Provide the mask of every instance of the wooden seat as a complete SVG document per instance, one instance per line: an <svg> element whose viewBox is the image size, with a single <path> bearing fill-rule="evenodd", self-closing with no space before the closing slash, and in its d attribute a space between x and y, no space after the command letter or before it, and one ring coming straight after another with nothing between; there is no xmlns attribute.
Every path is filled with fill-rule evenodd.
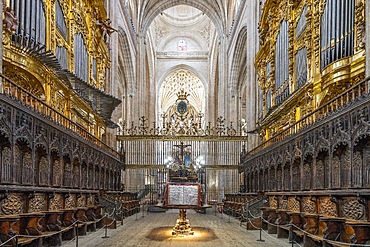
<svg viewBox="0 0 370 247"><path fill-rule="evenodd" d="M320 220L326 224L326 228L323 235L324 239L326 239L339 242L345 242L344 229L344 224L346 220L347 219L342 218L332 217L321 217Z"/></svg>
<svg viewBox="0 0 370 247"><path fill-rule="evenodd" d="M288 213L290 211L282 209L275 210L278 217L276 220L276 224L280 226L277 229L277 237L280 238L288 238L289 236L290 226L286 226L290 223L290 217Z"/></svg>
<svg viewBox="0 0 370 247"><path fill-rule="evenodd" d="M33 212L35 213L30 213L20 214L20 232L18 232L22 235L42 235L42 222L45 218L45 213Z"/></svg>
<svg viewBox="0 0 370 247"><path fill-rule="evenodd" d="M366 221L346 221L346 224L352 227L354 231L354 234L350 237L353 243L358 244L367 244L370 240L370 222Z"/></svg>
<svg viewBox="0 0 370 247"><path fill-rule="evenodd" d="M38 237L34 237L35 236L31 237L18 237L18 245L21 246L29 245L34 244L36 246L37 246L41 243L38 242L40 242L40 238Z"/></svg>
<svg viewBox="0 0 370 247"><path fill-rule="evenodd" d="M4 242L8 240L14 236L14 235L19 234L20 217L17 215L10 215L6 216L1 216L0 219L0 239L3 243ZM15 238L14 240L13 240L9 242L13 245L15 245Z"/></svg>

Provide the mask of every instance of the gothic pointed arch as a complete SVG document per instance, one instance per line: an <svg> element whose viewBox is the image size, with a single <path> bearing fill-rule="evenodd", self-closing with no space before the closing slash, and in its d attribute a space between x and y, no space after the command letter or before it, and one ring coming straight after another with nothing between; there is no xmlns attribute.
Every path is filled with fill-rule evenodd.
<svg viewBox="0 0 370 247"><path fill-rule="evenodd" d="M159 95L158 110L163 113L167 111L177 100L177 95L181 90L188 94L187 100L188 100L190 105L198 112L204 112L205 102L205 89L204 85L199 77L189 70L182 68L180 68L167 75L161 84L159 90Z"/></svg>
<svg viewBox="0 0 370 247"><path fill-rule="evenodd" d="M134 87L133 82L134 84L134 67L132 59L132 54L130 49L130 45L126 33L121 26L118 29L118 51L119 49L118 58L119 62L118 71L120 81L119 86L122 87L123 91L122 93L126 93L131 92Z"/></svg>
<svg viewBox="0 0 370 247"><path fill-rule="evenodd" d="M245 80L245 75L246 75L245 71L247 63L246 59L247 55L246 53L247 51L247 27L243 27L240 31L236 42L236 45L232 62L231 67L230 81L231 83L232 91L239 90L240 90Z"/></svg>

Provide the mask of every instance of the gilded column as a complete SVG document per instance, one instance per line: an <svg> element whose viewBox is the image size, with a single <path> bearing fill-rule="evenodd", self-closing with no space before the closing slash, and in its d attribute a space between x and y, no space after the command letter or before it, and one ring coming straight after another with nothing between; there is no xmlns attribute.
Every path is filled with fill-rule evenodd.
<svg viewBox="0 0 370 247"><path fill-rule="evenodd" d="M366 24L365 22L366 27L365 28L366 44L366 67L365 76L366 78L370 76L370 40L369 35L366 35L370 33L370 0L366 0L366 8L365 15Z"/></svg>
<svg viewBox="0 0 370 247"><path fill-rule="evenodd" d="M2 43L1 41L0 48L0 74L2 74ZM2 41L2 37L3 25L0 25L0 33L1 39ZM2 10L3 8L3 0L0 0L0 9ZM0 80L0 93L2 93L2 80ZM4 12L2 11L2 21L4 17Z"/></svg>

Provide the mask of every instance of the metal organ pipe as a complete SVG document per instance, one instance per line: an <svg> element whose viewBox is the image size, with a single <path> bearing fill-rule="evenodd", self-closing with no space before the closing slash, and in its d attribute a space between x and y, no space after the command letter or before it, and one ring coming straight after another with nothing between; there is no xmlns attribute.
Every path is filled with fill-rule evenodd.
<svg viewBox="0 0 370 247"><path fill-rule="evenodd" d="M282 20L280 27L280 30L276 41L275 72L275 89L278 89L285 84L289 77L289 57L288 50L289 46L288 27L288 23L286 20ZM289 93L288 88L284 92L280 92L280 95L277 95L275 100L278 105Z"/></svg>
<svg viewBox="0 0 370 247"><path fill-rule="evenodd" d="M67 31L66 24L64 16L63 11L59 2L58 0L56 3L56 25L59 30L65 39L66 39L66 35Z"/></svg>
<svg viewBox="0 0 370 247"><path fill-rule="evenodd" d="M353 54L354 42L353 32L354 22L354 0L328 0L325 7L324 12L321 18L321 70L329 64L337 60L347 56L351 56ZM332 41L335 43L332 45Z"/></svg>
<svg viewBox="0 0 370 247"><path fill-rule="evenodd" d="M296 39L298 39L305 29L306 27L306 20L307 6L305 5L303 9L300 17L297 24L296 29Z"/></svg>
<svg viewBox="0 0 370 247"><path fill-rule="evenodd" d="M19 20L19 24L16 33L21 36L27 39L27 43L23 41L23 45L28 46L33 46L37 43L45 44L45 34L46 26L45 28L46 20L44 6L42 0L31 1L21 0L11 0L10 3L10 8L14 10L15 14ZM31 42L31 44L28 43Z"/></svg>
<svg viewBox="0 0 370 247"><path fill-rule="evenodd" d="M345 35L346 33L348 34L348 32L350 24L349 20L347 20L351 17L347 16L349 17L344 20L344 24L343 39L344 43L343 44L342 48L341 48L343 52L343 56L347 56L347 50L345 48L348 46L349 42L349 35ZM350 0L345 0L345 9L349 9L349 4Z"/></svg>
<svg viewBox="0 0 370 247"><path fill-rule="evenodd" d="M75 57L75 66L74 64L75 73L79 78L85 81L87 81L87 76L88 72L87 68L88 58L87 50L81 33L77 33L79 34L75 34L75 47L74 51Z"/></svg>

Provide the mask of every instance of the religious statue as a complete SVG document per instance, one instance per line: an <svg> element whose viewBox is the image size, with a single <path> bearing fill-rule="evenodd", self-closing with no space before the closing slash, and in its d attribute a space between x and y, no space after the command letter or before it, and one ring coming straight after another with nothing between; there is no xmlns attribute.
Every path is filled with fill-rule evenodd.
<svg viewBox="0 0 370 247"><path fill-rule="evenodd" d="M5 30L6 30L10 33L13 33L17 28L18 23L19 25L19 20L17 19L15 15L14 10L13 11L10 7L6 7L4 4L3 8L4 16L3 23Z"/></svg>
<svg viewBox="0 0 370 247"><path fill-rule="evenodd" d="M105 20L97 20L97 25L100 26L100 31L101 29L103 39L106 44L108 43L108 38L112 33L118 31L111 26L111 20L109 18Z"/></svg>

